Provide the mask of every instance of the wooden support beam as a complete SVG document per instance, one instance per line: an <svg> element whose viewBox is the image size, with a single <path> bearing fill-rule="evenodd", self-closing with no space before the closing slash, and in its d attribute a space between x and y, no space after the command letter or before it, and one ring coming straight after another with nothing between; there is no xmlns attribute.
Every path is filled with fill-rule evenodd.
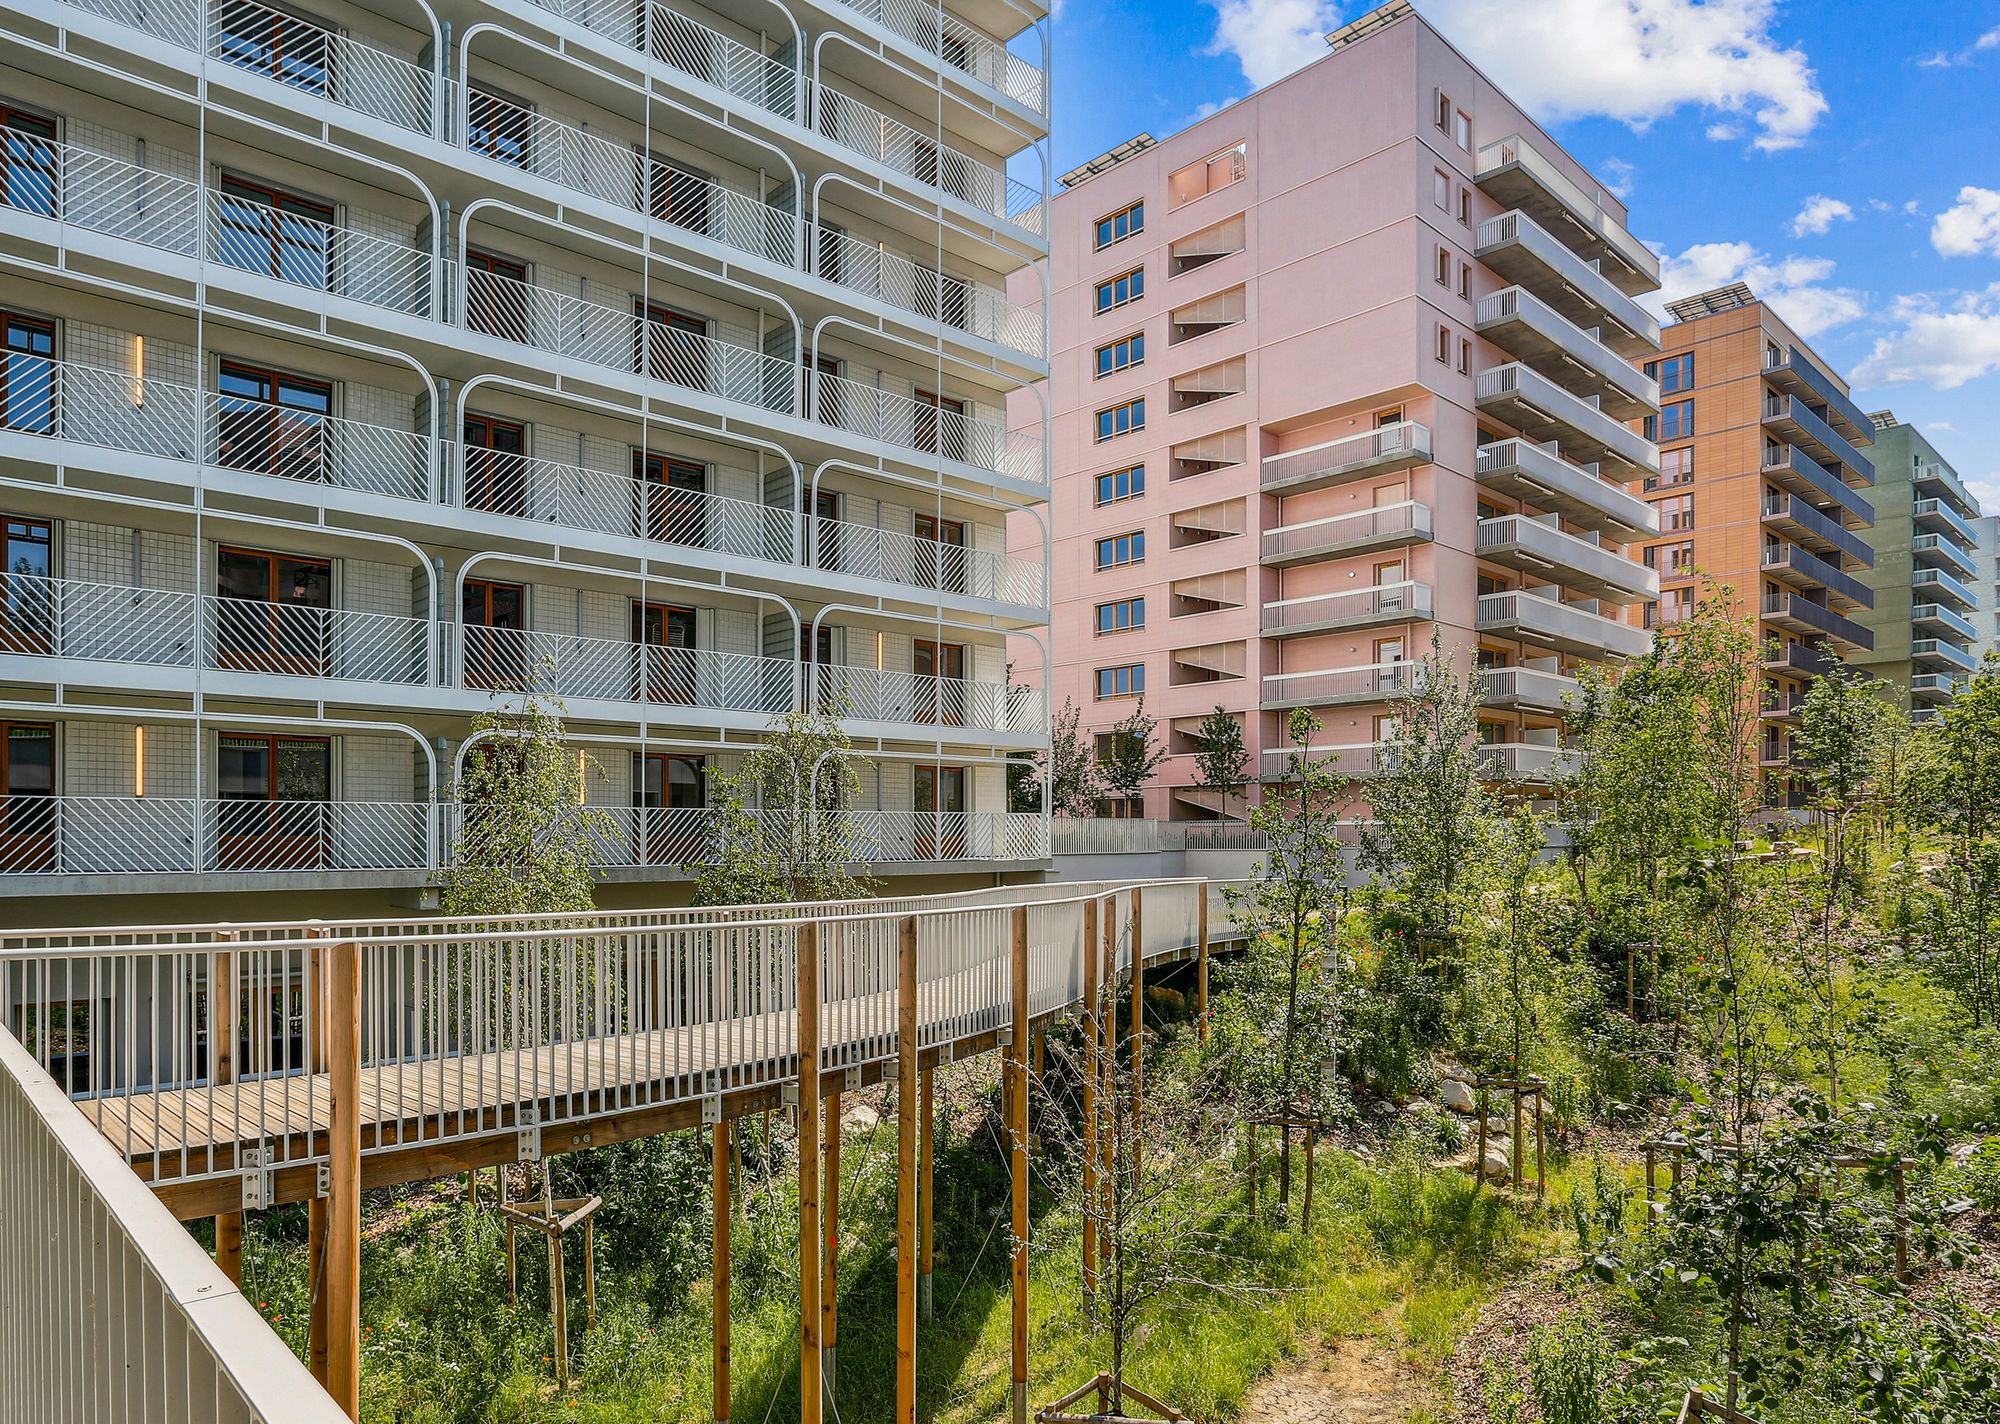
<svg viewBox="0 0 2000 1424"><path fill-rule="evenodd" d="M797 1048L799 1069L798 1113L799 1235L801 1348L800 1375L800 1424L823 1424L823 1398L820 1349L821 1289L820 1285L821 1231L819 1204L821 1158L819 1074L821 1052L818 925L809 923L798 928L796 943Z"/></svg>
<svg viewBox="0 0 2000 1424"><path fill-rule="evenodd" d="M317 1194L317 1171L313 1170L314 1186L309 1202L308 1239L310 1307L309 1338L309 1369L323 1387L327 1381L328 1347L325 1274L329 1222L328 1199ZM324 930L309 930L308 935L313 942L307 952L307 1005L310 1066L315 1073L325 1072L328 1066L326 1016L327 988L327 961Z"/></svg>
<svg viewBox="0 0 2000 1424"><path fill-rule="evenodd" d="M1511 1087L1512 1120L1511 1169L1513 1188L1518 1191L1523 1184L1526 1149L1524 1138L1524 1114L1523 1091L1518 1081Z"/></svg>
<svg viewBox="0 0 2000 1424"><path fill-rule="evenodd" d="M715 1124L711 1139L712 1171L712 1326L713 1348L713 1414L716 1424L728 1424L730 1416L731 1312L730 1246L732 1187L730 1148L734 1134L728 1121Z"/></svg>
<svg viewBox="0 0 2000 1424"><path fill-rule="evenodd" d="M1006 1058L1008 1079L1012 1087L1009 1109L1010 1173L1013 1245L1011 1278L1012 1312L1012 1424L1028 1424L1028 1177L1027 1138L1028 1132L1026 1055L1030 1022L1028 986L1029 911L1024 904L1013 909L1011 942L1012 1030Z"/></svg>
<svg viewBox="0 0 2000 1424"><path fill-rule="evenodd" d="M1105 896L1100 905L1099 924L1101 941L1102 1051L1100 1058L1101 1099L1106 1113L1115 1115L1118 1038L1117 950L1119 931L1116 910L1116 896ZM1113 1157L1115 1133L1102 1130L1099 1135L1100 1219L1108 1217L1116 1164ZM1109 1270L1111 1262L1106 1257L1107 1250L1115 1249L1115 1243L1108 1244L1099 1237L1100 1270Z"/></svg>
<svg viewBox="0 0 2000 1424"><path fill-rule="evenodd" d="M208 997L208 1074L211 1085L219 1086L234 1083L239 1034L240 985L239 980L239 955L227 951L213 954ZM215 1261L224 1274L240 1290L243 1284L242 1255L244 1216L241 1211L219 1213L214 1217ZM237 938L234 931L222 931L216 937L219 941L232 942Z"/></svg>
<svg viewBox="0 0 2000 1424"><path fill-rule="evenodd" d="M1081 1089L1081 1114L1083 1127L1082 1190L1085 1206L1082 1224L1082 1284L1087 1308L1093 1304L1098 1281L1097 1269L1098 1233L1097 1213L1098 1169L1097 1079L1099 1070L1098 1042L1102 1019L1100 961L1097 949L1097 901L1087 899L1082 907L1083 1002L1085 1006L1084 1059Z"/></svg>
<svg viewBox="0 0 2000 1424"><path fill-rule="evenodd" d="M1207 885L1204 881L1197 887L1197 1024L1199 1041L1205 1042L1209 1039L1210 1023L1209 996L1209 899Z"/></svg>
<svg viewBox="0 0 2000 1424"><path fill-rule="evenodd" d="M896 1352L896 1424L916 1424L917 1221L917 1165L920 1106L918 1100L918 990L917 954L918 928L916 916L904 917L899 928L897 1013L898 1035L897 1066L898 1137L897 1141Z"/></svg>
<svg viewBox="0 0 2000 1424"><path fill-rule="evenodd" d="M839 1247L843 1099L837 1089L826 1100L823 1156L825 1175L821 1206L824 1228L823 1260L821 1289L822 1309L821 1345L823 1381L831 1404L836 1385L837 1305L837 1282Z"/></svg>
<svg viewBox="0 0 2000 1424"><path fill-rule="evenodd" d="M360 1151L362 1105L360 1099L361 958L359 946L351 940L333 945L326 955L330 1118L330 1183L324 1295L327 1347L326 1390L354 1421L359 1419L360 1271L361 1186Z"/></svg>
<svg viewBox="0 0 2000 1424"><path fill-rule="evenodd" d="M1130 890L1131 906L1131 1005L1129 1013L1130 1051L1130 1104L1132 1157L1135 1173L1139 1162L1139 1132L1142 1114L1144 1004L1143 937L1143 891L1136 886Z"/></svg>
<svg viewBox="0 0 2000 1424"><path fill-rule="evenodd" d="M933 1180L933 1165L936 1118L934 1102L934 1066L920 1068L920 1128L918 1182L919 1214L919 1247L917 1293L919 1319L927 1321L933 1318L934 1219Z"/></svg>
<svg viewBox="0 0 2000 1424"><path fill-rule="evenodd" d="M569 1379L569 1352L567 1300L563 1248L559 1232L549 1232L546 1236L554 1341L555 1375L559 1390L567 1386Z"/></svg>

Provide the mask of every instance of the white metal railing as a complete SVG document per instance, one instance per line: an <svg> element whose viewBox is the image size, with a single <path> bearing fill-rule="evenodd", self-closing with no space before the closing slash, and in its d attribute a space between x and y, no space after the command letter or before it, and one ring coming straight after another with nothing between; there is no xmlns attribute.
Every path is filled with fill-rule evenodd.
<svg viewBox="0 0 2000 1424"><path fill-rule="evenodd" d="M542 8L635 50L675 71L782 118L798 121L803 83L800 72L748 44L659 3L607 5L600 0L534 0Z"/></svg>
<svg viewBox="0 0 2000 1424"><path fill-rule="evenodd" d="M994 600L1039 609L1048 607L1048 569L1038 560L1020 558L840 520L817 517L807 521L811 542L811 564L815 568L972 598Z"/></svg>
<svg viewBox="0 0 2000 1424"><path fill-rule="evenodd" d="M352 228L319 221L226 192L208 191L207 256L222 265L406 314L426 315L432 310L434 265L429 253L408 243L381 238Z"/></svg>
<svg viewBox="0 0 2000 1424"><path fill-rule="evenodd" d="M436 864L432 848L433 807L412 802L217 800L155 796L12 796L0 797L0 875L281 873L371 870L427 870Z"/></svg>
<svg viewBox="0 0 2000 1424"><path fill-rule="evenodd" d="M1660 268L1659 257L1631 234L1622 220L1605 208L1595 192L1589 192L1565 173L1533 143L1517 133L1481 146L1477 156L1477 177L1482 182L1499 169L1511 165L1518 166L1561 203L1579 224L1602 240L1633 271L1657 286Z"/></svg>
<svg viewBox="0 0 2000 1424"><path fill-rule="evenodd" d="M1428 505L1418 501L1401 502L1269 529L1264 532L1262 554L1266 560L1290 558L1353 543L1408 536L1417 542L1430 538L1432 530L1432 511Z"/></svg>
<svg viewBox="0 0 2000 1424"><path fill-rule="evenodd" d="M210 596L203 599L208 667L268 675L338 679L420 686L433 682L432 625L425 618L243 598Z"/></svg>
<svg viewBox="0 0 2000 1424"><path fill-rule="evenodd" d="M786 508L564 463L452 442L448 447L457 463L455 498L463 508L601 533L631 537L783 564L799 562L799 518Z"/></svg>
<svg viewBox="0 0 2000 1424"><path fill-rule="evenodd" d="M247 0L211 0L207 17L208 53L232 65L261 74L289 88L325 99L416 133L435 134L437 117L433 73L428 67L365 44L301 16Z"/></svg>
<svg viewBox="0 0 2000 1424"><path fill-rule="evenodd" d="M0 1358L7 1362L10 1420L56 1419L84 1409L105 1418L149 1419L178 1424L339 1424L347 1417L252 1306L15 1035L0 1024L0 1157L7 1165L7 1203L0 1210ZM43 1003L36 1031L50 1027L51 1006ZM62 1033L73 1030L64 1003Z"/></svg>
<svg viewBox="0 0 2000 1424"><path fill-rule="evenodd" d="M949 459L1035 485L1047 486L1041 438L1033 432L1009 429L1008 425L828 373L813 373L813 414L819 421L864 438Z"/></svg>
<svg viewBox="0 0 2000 1424"><path fill-rule="evenodd" d="M1029 687L846 665L820 665L813 670L815 700L819 705L840 709L842 716L862 720L895 722L996 732L1034 734L1046 731L1047 721L1041 690Z"/></svg>
<svg viewBox="0 0 2000 1424"><path fill-rule="evenodd" d="M559 696L776 715L792 709L796 701L797 665L793 660L730 653L709 649L669 647L608 638L459 625L459 680L462 687L499 692L519 691L533 681Z"/></svg>
<svg viewBox="0 0 2000 1424"><path fill-rule="evenodd" d="M1262 694L1266 702L1309 706L1342 701L1384 699L1404 696L1422 689L1425 683L1424 663L1402 661L1335 669L1298 671L1265 675Z"/></svg>
<svg viewBox="0 0 2000 1424"><path fill-rule="evenodd" d="M1336 479L1349 471L1357 475L1386 465L1428 462L1431 450L1431 431L1419 422L1400 421L1309 447L1265 456L1260 480L1266 489L1302 484L1323 478Z"/></svg>
<svg viewBox="0 0 2000 1424"><path fill-rule="evenodd" d="M814 269L823 279L896 308L1040 359L1048 354L1042 318L1036 310L1013 302L1002 291L946 274L880 244L864 241L850 234L823 225L814 231Z"/></svg>
<svg viewBox="0 0 2000 1424"><path fill-rule="evenodd" d="M1043 193L1013 178L1000 169L946 145L842 91L820 84L814 92L815 128L820 135L862 157L879 163L929 189L941 191L984 213L1040 236L1044 230Z"/></svg>
<svg viewBox="0 0 2000 1424"><path fill-rule="evenodd" d="M932 4L917 0L836 0L846 8L878 24L949 66L1042 115L1048 112L1048 92L1045 76L1039 67L1008 49L1002 42Z"/></svg>
<svg viewBox="0 0 2000 1424"><path fill-rule="evenodd" d="M1262 626L1269 632L1382 620L1429 619L1432 611L1432 590L1429 584L1407 580L1352 592L1317 594L1266 602Z"/></svg>
<svg viewBox="0 0 2000 1424"><path fill-rule="evenodd" d="M0 205L159 249L191 256L198 252L201 223L201 185L76 146L0 125L0 141L7 155L6 180L0 183Z"/></svg>

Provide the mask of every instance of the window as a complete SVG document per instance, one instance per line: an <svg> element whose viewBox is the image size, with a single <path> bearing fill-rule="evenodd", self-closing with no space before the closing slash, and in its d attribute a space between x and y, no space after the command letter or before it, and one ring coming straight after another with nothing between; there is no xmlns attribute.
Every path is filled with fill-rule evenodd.
<svg viewBox="0 0 2000 1424"><path fill-rule="evenodd" d="M1442 211L1450 212L1452 184L1449 174L1441 170L1434 170L1434 201L1437 208Z"/></svg>
<svg viewBox="0 0 2000 1424"><path fill-rule="evenodd" d="M468 326L481 333L523 343L528 342L528 315L530 296L526 288L528 273L527 263L477 249L468 249L464 263L466 284L465 313Z"/></svg>
<svg viewBox="0 0 2000 1424"><path fill-rule="evenodd" d="M525 633L525 590L522 585L468 578L463 585L461 616L465 681L469 686L487 690L518 690L526 687L527 641Z"/></svg>
<svg viewBox="0 0 2000 1424"><path fill-rule="evenodd" d="M1661 441L1688 438L1694 435L1694 402L1687 400L1663 406L1659 417L1648 416L1645 420L1645 435L1648 440Z"/></svg>
<svg viewBox="0 0 2000 1424"><path fill-rule="evenodd" d="M331 384L232 361L221 362L218 378L216 463L230 468L319 483L329 483L327 423L334 395Z"/></svg>
<svg viewBox="0 0 2000 1424"><path fill-rule="evenodd" d="M224 174L217 197L217 257L223 264L300 285L322 289L328 287L330 246L335 210L331 204L259 182Z"/></svg>
<svg viewBox="0 0 2000 1424"><path fill-rule="evenodd" d="M1673 450L1660 451L1660 473L1656 476L1648 476L1643 484L1647 490L1671 488L1692 482L1694 474L1694 447L1681 447Z"/></svg>
<svg viewBox="0 0 2000 1424"><path fill-rule="evenodd" d="M1459 349L1457 369L1461 374L1469 374L1471 370L1472 358L1472 341L1468 338L1461 338L1459 342Z"/></svg>
<svg viewBox="0 0 2000 1424"><path fill-rule="evenodd" d="M1469 263L1461 261L1458 270L1458 295L1462 298L1469 298L1471 294L1471 268Z"/></svg>
<svg viewBox="0 0 2000 1424"><path fill-rule="evenodd" d="M1671 544L1649 546L1644 550L1643 560L1646 567L1659 573L1664 577L1691 577L1694 570L1694 543L1690 540Z"/></svg>
<svg viewBox="0 0 2000 1424"><path fill-rule="evenodd" d="M1096 541L1096 565L1099 570L1125 566L1143 562L1145 557L1145 531L1133 531L1128 533L1103 538Z"/></svg>
<svg viewBox="0 0 2000 1424"><path fill-rule="evenodd" d="M1690 493L1655 501L1654 505L1658 513L1660 526L1663 533L1690 531L1694 528L1694 496Z"/></svg>
<svg viewBox="0 0 2000 1424"><path fill-rule="evenodd" d="M1435 270L1434 275L1436 283L1441 286L1449 287L1452 279L1453 257L1449 249L1440 246L1436 251Z"/></svg>
<svg viewBox="0 0 2000 1424"><path fill-rule="evenodd" d="M966 689L961 686L966 680L967 645L918 638L913 644L913 671L918 680L919 704L913 710L913 720L926 723L964 726Z"/></svg>
<svg viewBox="0 0 2000 1424"><path fill-rule="evenodd" d="M464 501L469 508L521 517L527 514L530 467L525 457L527 438L525 424L468 412L462 426Z"/></svg>
<svg viewBox="0 0 2000 1424"><path fill-rule="evenodd" d="M1435 112L1435 125L1440 132L1451 132L1454 107L1451 98L1440 89L1435 94L1436 105Z"/></svg>
<svg viewBox="0 0 2000 1424"><path fill-rule="evenodd" d="M1144 203L1140 201L1098 220L1096 227L1096 249L1101 250L1144 230Z"/></svg>
<svg viewBox="0 0 2000 1424"><path fill-rule="evenodd" d="M221 869L311 869L324 867L330 859L331 743L326 739L222 733L217 742L216 856Z"/></svg>
<svg viewBox="0 0 2000 1424"><path fill-rule="evenodd" d="M1470 227L1472 220L1472 212L1471 189L1462 187L1459 192L1458 205L1458 220L1464 225Z"/></svg>
<svg viewBox="0 0 2000 1424"><path fill-rule="evenodd" d="M11 517L0 521L0 653L48 654L53 651L58 609L53 586L46 582L51 572L52 528L48 521Z"/></svg>
<svg viewBox="0 0 2000 1424"><path fill-rule="evenodd" d="M1452 334L1449 327L1439 323L1436 329L1435 358L1438 362L1449 364L1451 357Z"/></svg>
<svg viewBox="0 0 2000 1424"><path fill-rule="evenodd" d="M1096 311L1100 314L1140 299L1144 294L1144 268L1138 268L1096 285Z"/></svg>
<svg viewBox="0 0 2000 1424"><path fill-rule="evenodd" d="M1694 357L1692 352L1646 363L1646 374L1658 380L1660 393L1664 395L1691 389L1694 383Z"/></svg>
<svg viewBox="0 0 2000 1424"><path fill-rule="evenodd" d="M1145 667L1143 662L1096 669L1096 700L1108 700L1142 696L1145 690Z"/></svg>
<svg viewBox="0 0 2000 1424"><path fill-rule="evenodd" d="M1136 333L1125 338L1098 348L1096 352L1096 376L1100 378L1142 364L1145 358L1144 333Z"/></svg>
<svg viewBox="0 0 2000 1424"><path fill-rule="evenodd" d="M1508 580L1481 572L1477 577L1477 591L1481 597L1509 591L1511 586Z"/></svg>
<svg viewBox="0 0 2000 1424"><path fill-rule="evenodd" d="M633 477L634 523L648 539L696 547L707 547L710 504L707 497L708 471L705 463L639 450L633 450Z"/></svg>
<svg viewBox="0 0 2000 1424"><path fill-rule="evenodd" d="M1143 596L1096 605L1097 634L1104 634L1143 629L1146 625L1145 601Z"/></svg>
<svg viewBox="0 0 2000 1424"><path fill-rule="evenodd" d="M51 321L0 311L0 427L49 435L56 429L56 370L53 359L55 327Z"/></svg>
<svg viewBox="0 0 2000 1424"><path fill-rule="evenodd" d="M1143 429L1146 421L1145 399L1141 397L1097 412L1097 442L1102 442Z"/></svg>
<svg viewBox="0 0 2000 1424"><path fill-rule="evenodd" d="M1142 464L1128 468L1102 474L1096 477L1096 503L1099 507L1140 497L1145 493L1145 469Z"/></svg>
<svg viewBox="0 0 2000 1424"><path fill-rule="evenodd" d="M1177 207L1236 183L1247 176L1247 143L1241 143L1177 171L1169 177L1169 198L1171 207Z"/></svg>
<svg viewBox="0 0 2000 1424"><path fill-rule="evenodd" d="M467 95L468 118L466 144L469 149L508 166L525 169L531 166L532 150L533 112L529 107L482 88L472 86Z"/></svg>
<svg viewBox="0 0 2000 1424"><path fill-rule="evenodd" d="M327 94L333 84L336 30L325 22L263 6L236 7L226 14L218 12L211 38L214 54L232 65L259 72L281 84L315 94Z"/></svg>
<svg viewBox="0 0 2000 1424"><path fill-rule="evenodd" d="M1693 614L1695 591L1691 585L1662 591L1659 602L1646 605L1644 623L1648 629L1681 624Z"/></svg>
<svg viewBox="0 0 2000 1424"><path fill-rule="evenodd" d="M1469 114L1462 110L1454 110L1452 134L1455 143L1462 149L1469 151L1471 147Z"/></svg>

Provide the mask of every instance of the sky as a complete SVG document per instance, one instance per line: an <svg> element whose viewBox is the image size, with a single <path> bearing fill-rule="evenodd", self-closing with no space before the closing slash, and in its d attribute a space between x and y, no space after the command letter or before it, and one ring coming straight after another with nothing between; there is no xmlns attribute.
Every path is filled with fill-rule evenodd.
<svg viewBox="0 0 2000 1424"><path fill-rule="evenodd" d="M1924 432L1993 513L2000 513L2000 0L1414 0L1417 9L1630 204L1632 231L1662 254L1664 288L1652 304L1743 279L1849 379L1864 410L1889 409ZM1373 8L1369 0L1056 0L1053 171L1059 174L1145 130L1161 138L1325 53L1323 33Z"/></svg>

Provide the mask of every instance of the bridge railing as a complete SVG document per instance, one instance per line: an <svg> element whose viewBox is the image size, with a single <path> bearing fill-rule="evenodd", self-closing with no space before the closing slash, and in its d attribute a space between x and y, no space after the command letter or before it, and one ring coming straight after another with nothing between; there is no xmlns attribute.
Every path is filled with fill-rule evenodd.
<svg viewBox="0 0 2000 1424"><path fill-rule="evenodd" d="M0 1210L0 1359L7 1361L9 1395L32 1408L21 1416L183 1420L214 1424L340 1424L346 1417L250 1304L13 1035L0 1030L0 1161L6 1162L7 1207Z"/></svg>

